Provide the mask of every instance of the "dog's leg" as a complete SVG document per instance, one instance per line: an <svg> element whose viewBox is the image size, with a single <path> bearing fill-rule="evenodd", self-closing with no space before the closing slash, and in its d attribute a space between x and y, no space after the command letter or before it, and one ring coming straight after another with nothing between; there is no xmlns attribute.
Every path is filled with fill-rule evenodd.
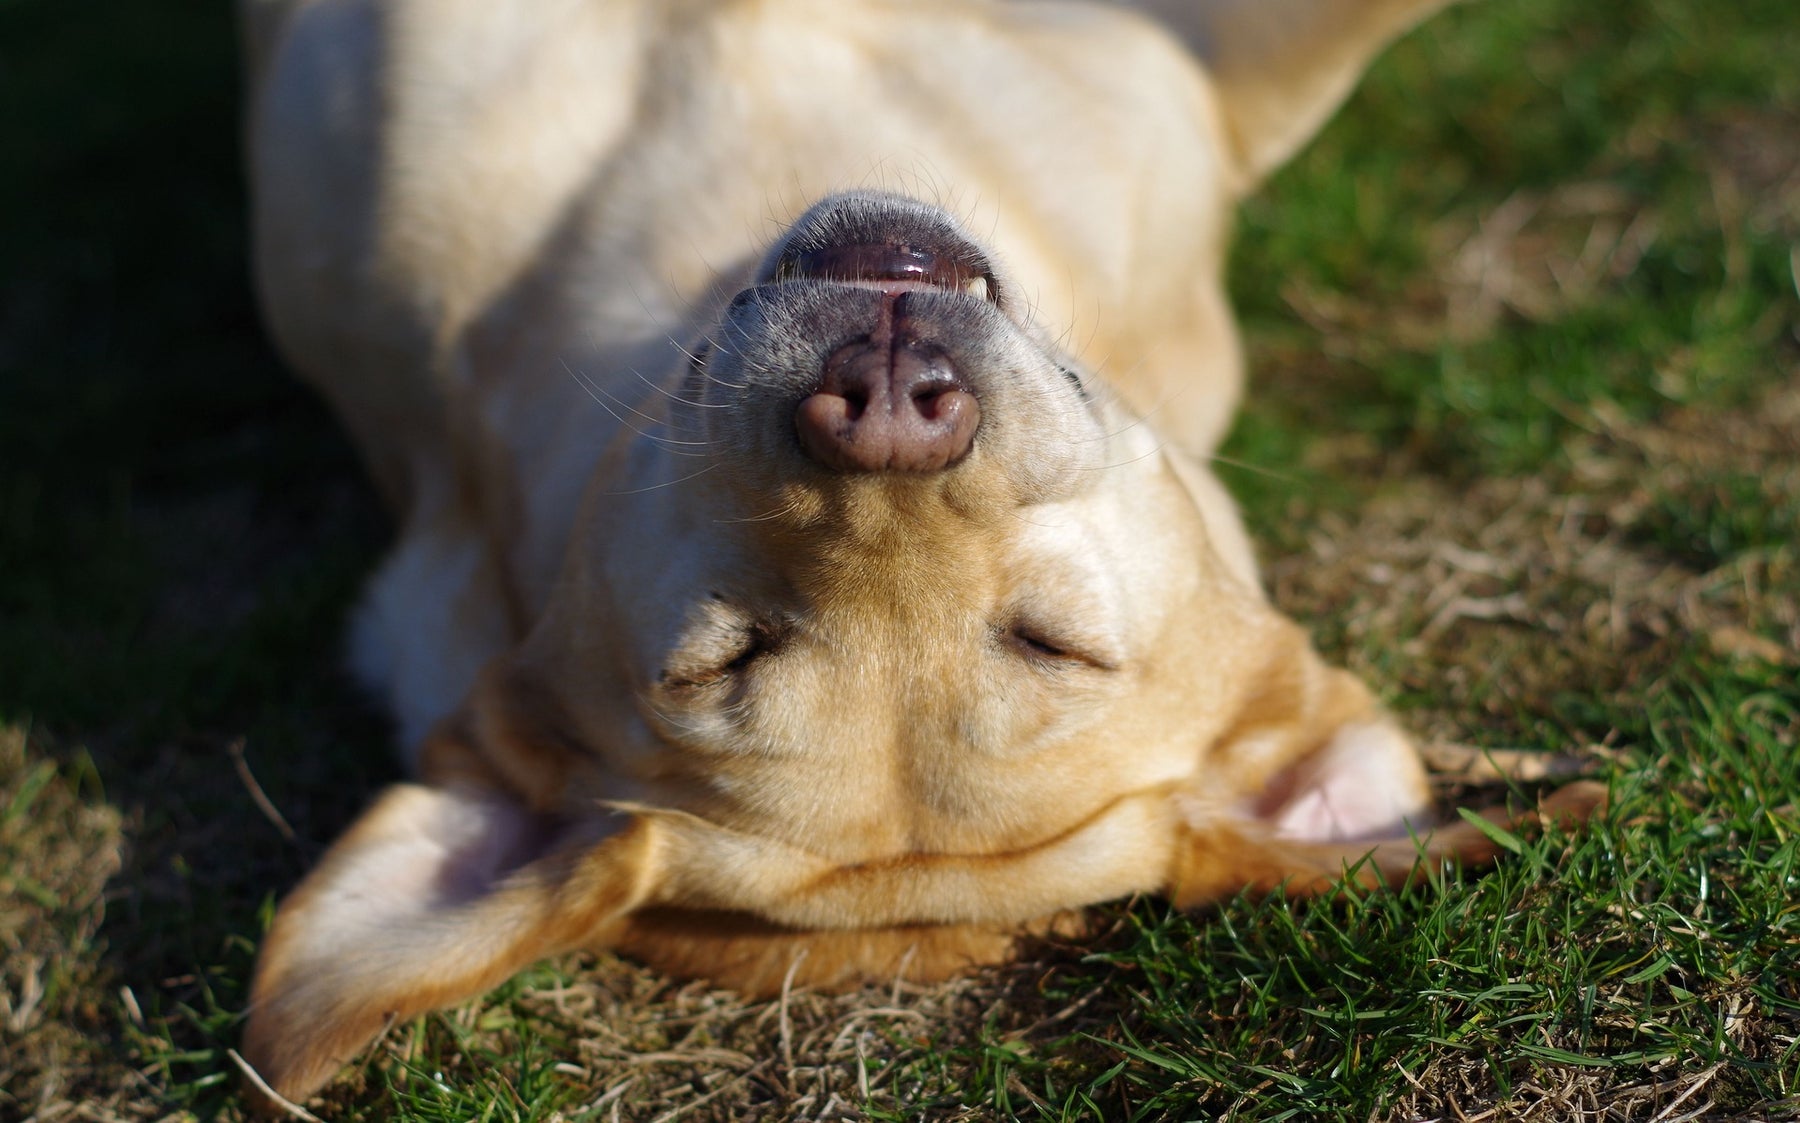
<svg viewBox="0 0 1800 1123"><path fill-rule="evenodd" d="M641 901L653 867L653 839L647 826L621 819L619 832L595 842L591 823L585 836L492 793L402 785L391 789L329 852L322 863L283 904L260 954L242 1049L249 1062L274 1091L294 1101L307 1097L381 1032L386 1025L481 994L539 958L576 947L603 946L621 918Z"/></svg>
<svg viewBox="0 0 1800 1123"><path fill-rule="evenodd" d="M238 0L237 13L241 48L244 60L244 85L250 89L259 88L269 60L274 51L282 30L292 10L306 0Z"/></svg>
<svg viewBox="0 0 1800 1123"><path fill-rule="evenodd" d="M1392 40L1444 4L1447 0L1123 0L1124 5L1152 13L1184 39L1202 60L1220 92L1220 102L1242 170L1252 184L1280 165L1319 129L1348 94L1375 55Z"/></svg>
<svg viewBox="0 0 1800 1123"><path fill-rule="evenodd" d="M397 544L368 583L352 620L351 664L364 686L389 703L396 721L398 740L407 768L417 770L429 730L467 695L483 667L517 640L521 627L512 588L497 551L480 529L480 520L456 499L433 497L428 506L416 507L402 528Z"/></svg>

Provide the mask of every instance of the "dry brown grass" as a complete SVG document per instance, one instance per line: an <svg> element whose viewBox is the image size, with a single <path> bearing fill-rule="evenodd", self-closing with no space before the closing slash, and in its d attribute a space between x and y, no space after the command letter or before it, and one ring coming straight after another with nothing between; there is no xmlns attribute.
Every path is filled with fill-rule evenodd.
<svg viewBox="0 0 1800 1123"><path fill-rule="evenodd" d="M10 1111L44 1120L100 1118L131 1099L132 1073L104 1043L111 1014L104 1004L108 976L96 938L106 907L109 882L122 866L125 835L121 814L94 791L94 776L75 765L61 765L32 749L25 729L0 726L0 1090L0 1116ZM93 1087L96 1077L121 1089L110 1104L80 1105L67 1101L71 1087Z"/></svg>
<svg viewBox="0 0 1800 1123"><path fill-rule="evenodd" d="M1100 1029L1116 1018L1120 997L1115 986L1094 987L1072 998L1053 998L1044 983L1077 960L1078 948L1047 949L1017 964L940 985L918 987L901 980L839 996L797 991L760 1003L698 983L680 984L613 956L565 964L576 982L553 981L525 987L512 1002L463 1008L451 1020L483 1047L509 1049L514 1020L521 1015L558 1036L556 1072L584 1091L576 1100L599 1118L656 1122L865 1119L863 1106L907 1112L921 1080L908 1069L946 1048L975 1047L992 1031L1005 1048L1021 1052L1084 1027ZM407 1064L421 1054L443 1055L445 1027L426 1024L386 1040L374 1068ZM970 1106L921 1111L913 1107L914 1117L949 1120L989 1118L992 1112ZM337 1094L346 1107L361 1097L355 1081L339 1086L320 1111L329 1117ZM1023 1105L1032 1095L1020 1086L1016 1094Z"/></svg>
<svg viewBox="0 0 1800 1123"><path fill-rule="evenodd" d="M1454 741L1553 710L1554 695L1574 689L1604 695L1651 681L1695 635L1726 655L1792 663L1800 652L1800 556L1795 545L1741 552L1714 567L1670 556L1659 524L1668 502L1703 493L1718 477L1753 479L1772 505L1800 506L1800 372L1792 372L1747 408L1719 413L1684 408L1652 424L1629 424L1601 401L1580 410L1585 435L1570 449L1570 467L1530 477L1482 480L1454 491L1433 478L1405 477L1353 517L1326 514L1308 535L1306 548L1268 567L1276 601L1301 620L1329 622L1334 654L1400 699L1414 691L1432 701L1411 718L1420 732Z"/></svg>

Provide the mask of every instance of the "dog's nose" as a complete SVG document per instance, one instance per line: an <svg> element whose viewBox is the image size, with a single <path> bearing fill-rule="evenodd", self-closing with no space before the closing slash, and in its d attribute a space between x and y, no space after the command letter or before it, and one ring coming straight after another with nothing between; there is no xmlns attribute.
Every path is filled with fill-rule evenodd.
<svg viewBox="0 0 1800 1123"><path fill-rule="evenodd" d="M943 350L904 331L904 309L893 309L895 330L842 346L826 358L822 379L814 392L800 401L795 414L795 427L802 448L816 463L838 472L933 472L957 463L969 453L980 418L979 401ZM909 299L904 295L890 298L897 305Z"/></svg>

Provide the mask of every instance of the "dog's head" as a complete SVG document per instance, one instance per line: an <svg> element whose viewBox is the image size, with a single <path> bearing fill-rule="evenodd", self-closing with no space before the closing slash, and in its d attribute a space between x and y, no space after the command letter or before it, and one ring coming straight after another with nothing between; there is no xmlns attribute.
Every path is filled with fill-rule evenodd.
<svg viewBox="0 0 1800 1123"><path fill-rule="evenodd" d="M559 587L537 630L476 697L505 696L521 743L561 739L576 760L600 765L607 789L850 860L912 850L993 852L1050 836L1121 793L1191 774L1289 628L1262 604L1236 516L1211 476L1160 442L1153 420L1134 416L1036 327L1006 268L941 210L892 195L837 195L810 209L774 247L660 402L667 415L612 450L592 486Z"/></svg>
<svg viewBox="0 0 1800 1123"><path fill-rule="evenodd" d="M1292 849L1287 841L1403 836L1380 875L1406 877L1415 857L1402 825L1426 796L1417 757L1351 676L1323 667L1299 630L1264 603L1236 515L1211 475L1169 446L1031 323L1007 270L940 210L882 194L828 198L799 220L595 471L551 601L525 642L484 671L465 704L423 746L423 786L397 786L352 828L282 908L260 960L245 1054L286 1093L309 1091L389 1021L481 991L555 949L622 943L657 961L756 986L780 978L796 932L839 931L813 978L838 980L892 967L933 924L932 971L999 954L1022 924L1132 891L1164 891L1188 905L1244 888L1329 885L1358 848ZM720 928L719 915L769 927L741 939Z"/></svg>

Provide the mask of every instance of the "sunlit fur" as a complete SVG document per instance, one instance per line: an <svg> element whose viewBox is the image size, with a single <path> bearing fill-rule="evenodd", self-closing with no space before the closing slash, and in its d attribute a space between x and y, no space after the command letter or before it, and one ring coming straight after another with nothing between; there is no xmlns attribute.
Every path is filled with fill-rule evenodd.
<svg viewBox="0 0 1800 1123"><path fill-rule="evenodd" d="M1145 0L1162 24L1123 4L936 0L260 0L246 5L257 274L269 322L286 358L334 403L398 518L400 541L369 587L356 627L357 666L390 703L418 781L386 792L282 905L258 965L243 1052L279 1094L307 1096L393 1020L461 1000L560 949L616 947L665 969L751 989L941 975L1008 956L1022 934L1081 931L1083 906L1141 891L1192 907L1238 891L1313 893L1343 877L1393 884L1440 860L1491 858L1489 835L1466 821L1425 836L1426 779L1412 744L1355 678L1322 664L1301 630L1266 604L1239 516L1206 464L1239 396L1242 363L1220 276L1234 203L1327 117L1374 52L1438 0ZM794 409L830 345L891 297L952 352L981 406L973 443L951 468L910 474L828 472L795 440ZM781 253L894 231L967 242L981 284L895 296L830 279L781 276ZM1584 815L1595 793L1567 788L1551 809Z"/></svg>

